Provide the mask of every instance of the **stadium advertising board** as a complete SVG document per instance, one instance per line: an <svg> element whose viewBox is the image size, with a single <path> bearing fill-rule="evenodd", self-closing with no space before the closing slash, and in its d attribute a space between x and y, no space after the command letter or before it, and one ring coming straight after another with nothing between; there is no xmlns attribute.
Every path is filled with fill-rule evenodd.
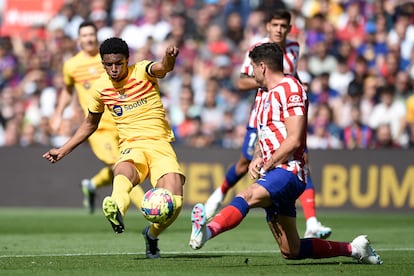
<svg viewBox="0 0 414 276"><path fill-rule="evenodd" d="M316 200L318 209L335 210L402 211L412 211L414 207L414 166L412 160L414 155L412 150L396 150L354 151L338 150L322 151L310 151L311 168L313 181L316 189ZM82 198L79 186L81 179L91 176L99 170L102 165L94 156L87 145L78 148L63 160L52 165L41 157L48 148L0 148L0 162L2 166L2 180L0 184L2 190L8 192L0 193L0 206L37 206L80 207ZM198 202L205 202L214 189L222 183L228 166L237 159L240 154L239 150L178 148L177 153L187 178L184 202L185 206L189 207ZM246 175L226 197L226 203L237 193L252 182ZM110 194L110 187L98 191L98 200L102 200L105 195ZM145 188L149 188L149 183L144 183Z"/></svg>
<svg viewBox="0 0 414 276"><path fill-rule="evenodd" d="M2 36L8 35L12 36L17 35L21 36L28 35L31 28L43 26L56 14L63 4L64 0L5 0L4 5L4 9L2 17L2 22L0 32Z"/></svg>

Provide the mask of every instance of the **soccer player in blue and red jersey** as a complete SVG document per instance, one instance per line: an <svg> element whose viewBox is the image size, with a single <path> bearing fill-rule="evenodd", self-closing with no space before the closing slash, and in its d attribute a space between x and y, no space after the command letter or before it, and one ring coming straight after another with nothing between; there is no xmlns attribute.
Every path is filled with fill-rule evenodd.
<svg viewBox="0 0 414 276"><path fill-rule="evenodd" d="M370 245L366 235L357 236L352 242L329 241L318 238L300 238L297 230L295 201L305 191L307 171L305 167L304 156L306 145L307 121L307 95L304 88L296 78L284 74L283 67L283 50L277 43L265 43L255 47L250 53L255 79L260 86L256 96L255 107L257 118L258 141L256 145L252 160L249 165L249 175L255 181L236 196L233 200L208 222L204 205L199 203L194 206L192 212L192 230L189 243L192 249L201 249L207 241L226 231L230 230L238 226L248 213L251 208L263 208L266 213L266 221L280 249L282 255L285 259L294 260L310 258L328 258L340 256L352 257L363 263L374 264L382 264L381 259Z"/></svg>

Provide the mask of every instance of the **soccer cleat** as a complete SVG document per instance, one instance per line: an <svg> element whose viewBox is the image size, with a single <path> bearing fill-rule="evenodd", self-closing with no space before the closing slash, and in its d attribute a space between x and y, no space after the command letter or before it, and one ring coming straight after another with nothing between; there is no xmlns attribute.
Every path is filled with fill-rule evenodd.
<svg viewBox="0 0 414 276"><path fill-rule="evenodd" d="M309 228L306 229L304 236L304 238L315 238L326 239L330 236L332 232L331 228L325 226L318 222L316 227L311 229Z"/></svg>
<svg viewBox="0 0 414 276"><path fill-rule="evenodd" d="M104 198L102 206L103 212L106 218L107 218L111 225L115 233L119 234L124 232L125 228L124 226L122 214L121 214L115 201L112 197L108 196Z"/></svg>
<svg viewBox="0 0 414 276"><path fill-rule="evenodd" d="M95 209L95 190L90 180L88 179L83 179L81 183L82 190L84 197L83 202L83 206L88 209L90 214L94 213Z"/></svg>
<svg viewBox="0 0 414 276"><path fill-rule="evenodd" d="M224 198L225 194L222 193L221 187L219 187L212 193L205 204L205 211L207 220L210 220L215 214L218 210Z"/></svg>
<svg viewBox="0 0 414 276"><path fill-rule="evenodd" d="M151 226L146 226L142 232L142 234L145 240L146 246L146 257L151 259L160 258L160 253L158 246L158 239L151 239L148 235L149 227Z"/></svg>
<svg viewBox="0 0 414 276"><path fill-rule="evenodd" d="M356 237L351 243L353 253L353 258L355 258L359 263L372 264L382 264L383 262L380 257L370 245L370 241L368 240L366 235L359 235L361 236Z"/></svg>
<svg viewBox="0 0 414 276"><path fill-rule="evenodd" d="M192 230L190 239L189 244L191 248L195 250L199 249L203 246L206 241L207 230L206 221L206 217L205 208L203 204L199 203L193 207L191 216L192 226Z"/></svg>

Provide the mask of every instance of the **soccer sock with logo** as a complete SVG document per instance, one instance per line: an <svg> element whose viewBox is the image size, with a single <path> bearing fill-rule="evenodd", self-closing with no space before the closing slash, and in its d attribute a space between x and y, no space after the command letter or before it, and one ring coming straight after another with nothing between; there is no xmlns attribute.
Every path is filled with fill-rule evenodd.
<svg viewBox="0 0 414 276"><path fill-rule="evenodd" d="M113 173L111 168L109 167L104 167L93 177L91 179L92 182L95 186L95 188L99 188L111 184L113 180Z"/></svg>
<svg viewBox="0 0 414 276"><path fill-rule="evenodd" d="M124 217L129 206L130 204L130 196L129 194L132 188L132 184L126 176L122 175L118 175L114 177L113 188L111 197L114 199L118 206L119 210Z"/></svg>
<svg viewBox="0 0 414 276"><path fill-rule="evenodd" d="M165 222L161 223L152 223L149 229L149 233L150 237L155 239L156 238L167 228L174 222L180 213L182 209L183 201L183 196L179 195L173 195L175 200L175 209L173 214L171 218L167 219Z"/></svg>
<svg viewBox="0 0 414 276"><path fill-rule="evenodd" d="M217 214L207 226L211 233L211 238L221 233L234 228L241 223L241 222L248 213L250 208L248 204L243 197L235 197L230 203L230 204L222 209L219 214Z"/></svg>
<svg viewBox="0 0 414 276"><path fill-rule="evenodd" d="M306 239L301 239L300 250L299 256L296 258L299 259L314 258L312 259L326 258L342 256L351 256L352 252L352 245L348 242L342 242L330 241L314 238L308 238Z"/></svg>
<svg viewBox="0 0 414 276"><path fill-rule="evenodd" d="M305 219L307 220L310 218L316 217L316 212L314 196L315 196L315 192L313 188L309 189L305 189L303 193L300 195L299 199L301 203L304 214Z"/></svg>

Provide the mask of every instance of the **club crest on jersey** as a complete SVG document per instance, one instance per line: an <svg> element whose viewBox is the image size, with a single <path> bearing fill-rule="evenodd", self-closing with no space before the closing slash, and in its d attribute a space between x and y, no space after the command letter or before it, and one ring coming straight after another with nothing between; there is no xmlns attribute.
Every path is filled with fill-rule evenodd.
<svg viewBox="0 0 414 276"><path fill-rule="evenodd" d="M128 95L127 94L125 91L125 89L121 89L117 91L119 96L118 98L121 99L126 99Z"/></svg>
<svg viewBox="0 0 414 276"><path fill-rule="evenodd" d="M89 89L90 87L90 83L88 81L84 81L83 83L83 87L86 89Z"/></svg>
<svg viewBox="0 0 414 276"><path fill-rule="evenodd" d="M114 105L113 108L114 113L118 116L122 116L123 115L123 111L122 106L116 105Z"/></svg>

